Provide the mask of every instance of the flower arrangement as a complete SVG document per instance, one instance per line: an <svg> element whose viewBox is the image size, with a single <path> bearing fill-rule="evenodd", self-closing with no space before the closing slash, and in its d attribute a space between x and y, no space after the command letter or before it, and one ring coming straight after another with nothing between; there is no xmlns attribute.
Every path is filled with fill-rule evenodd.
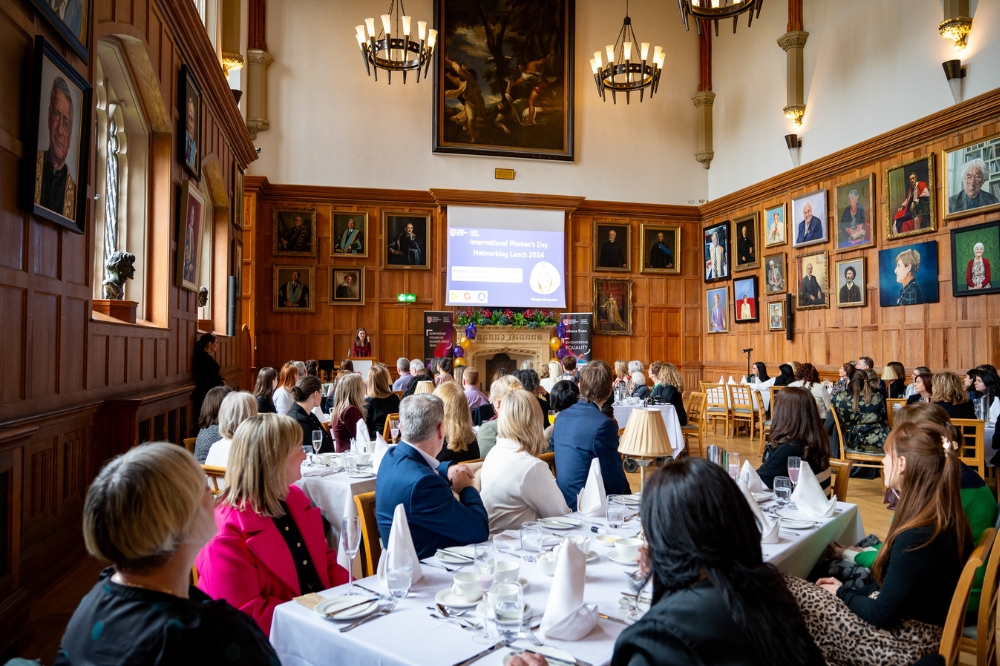
<svg viewBox="0 0 1000 666"><path fill-rule="evenodd" d="M468 309L458 311L457 324L464 327L472 323L478 326L509 326L515 328L526 328L533 329L554 326L558 324L558 314L553 310L536 309L514 310L509 308L505 309L492 309L487 308L478 310Z"/></svg>

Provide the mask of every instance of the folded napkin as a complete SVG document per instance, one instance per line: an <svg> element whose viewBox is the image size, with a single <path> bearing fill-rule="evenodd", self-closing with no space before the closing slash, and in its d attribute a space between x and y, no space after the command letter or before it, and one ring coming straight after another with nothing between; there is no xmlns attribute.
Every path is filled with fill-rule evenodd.
<svg viewBox="0 0 1000 666"><path fill-rule="evenodd" d="M380 433L376 433L376 441L374 447L374 453L372 461L373 467L373 471L377 474L381 461L388 450L389 446Z"/></svg>
<svg viewBox="0 0 1000 666"><path fill-rule="evenodd" d="M556 548L557 560L554 576L540 630L548 639L573 641L582 639L588 635L597 624L599 617L597 605L584 603L584 594L586 571L586 556L581 549L571 542L565 541Z"/></svg>
<svg viewBox="0 0 1000 666"><path fill-rule="evenodd" d="M383 551L377 569L377 574L379 582L387 587L387 579L386 564L389 551L406 550L410 552L412 567L411 583L415 583L422 578L422 573L419 559L410 532L403 504L398 504L394 511L394 515L389 537L386 542L386 547Z"/></svg>
<svg viewBox="0 0 1000 666"><path fill-rule="evenodd" d="M746 375L743 375L740 381L740 385L744 385L748 383Z"/></svg>
<svg viewBox="0 0 1000 666"><path fill-rule="evenodd" d="M799 473L798 483L793 492L791 498L800 513L811 516L822 517L829 517L834 515L837 502L835 497L827 498L810 466L804 460Z"/></svg>
<svg viewBox="0 0 1000 666"><path fill-rule="evenodd" d="M369 445L371 441L370 438L367 425L364 419L359 419L356 428L356 436L355 443L356 453L372 453L371 447Z"/></svg>
<svg viewBox="0 0 1000 666"><path fill-rule="evenodd" d="M745 460L740 471L739 477L751 493L760 493L765 492L764 485L758 474L748 460Z"/></svg>
<svg viewBox="0 0 1000 666"><path fill-rule="evenodd" d="M733 377L734 376L730 376L728 382L728 384L733 385L737 384L736 383Z"/></svg>
<svg viewBox="0 0 1000 666"><path fill-rule="evenodd" d="M720 376L720 378L717 383L720 384L725 384L725 380L724 376Z"/></svg>
<svg viewBox="0 0 1000 666"><path fill-rule="evenodd" d="M310 412L317 417L320 422L329 422L331 418L329 414L323 413L321 408L317 406Z"/></svg>
<svg viewBox="0 0 1000 666"><path fill-rule="evenodd" d="M779 543L779 521L773 521L764 515L758 504L755 500L743 479L739 478L737 481L738 486L743 494L753 513L761 533L761 543L768 544Z"/></svg>
<svg viewBox="0 0 1000 666"><path fill-rule="evenodd" d="M577 509L582 516L605 516L607 508L607 497L600 468L600 461L596 458L592 460L587 480L585 485L578 495Z"/></svg>

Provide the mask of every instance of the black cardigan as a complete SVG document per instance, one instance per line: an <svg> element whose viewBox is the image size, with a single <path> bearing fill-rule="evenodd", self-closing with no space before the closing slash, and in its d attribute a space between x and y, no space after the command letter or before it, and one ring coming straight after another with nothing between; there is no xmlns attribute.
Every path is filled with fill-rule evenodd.
<svg viewBox="0 0 1000 666"><path fill-rule="evenodd" d="M269 413L276 413L276 409L274 405L273 400L270 394L264 395L266 396L257 397L258 410L258 414Z"/></svg>
<svg viewBox="0 0 1000 666"><path fill-rule="evenodd" d="M320 422L314 414L306 412L297 402L293 402L287 413L288 416L296 420L303 432L303 446L311 446L312 442L312 431L317 430L323 432L323 442L320 453L333 453L335 449L333 442L328 432L322 426Z"/></svg>
<svg viewBox="0 0 1000 666"><path fill-rule="evenodd" d="M765 460L757 471L763 483L769 488L773 488L774 478L778 476L788 476L788 458L794 456L803 458L805 453L805 447L797 441L790 441L771 449L765 455ZM821 468L815 461L808 461L813 473L818 475L827 468ZM830 479L828 478L819 484L825 489L829 486Z"/></svg>
<svg viewBox="0 0 1000 666"><path fill-rule="evenodd" d="M660 403L668 403L674 406L681 426L687 425L687 417L681 393L673 386L664 384L659 384L651 393L649 397L652 400L658 397Z"/></svg>
<svg viewBox="0 0 1000 666"><path fill-rule="evenodd" d="M368 428L371 441L375 441L376 435L383 432L386 418L390 414L399 412L400 399L396 394L391 394L384 398L379 398L369 397L365 399L366 410L365 411L365 420Z"/></svg>

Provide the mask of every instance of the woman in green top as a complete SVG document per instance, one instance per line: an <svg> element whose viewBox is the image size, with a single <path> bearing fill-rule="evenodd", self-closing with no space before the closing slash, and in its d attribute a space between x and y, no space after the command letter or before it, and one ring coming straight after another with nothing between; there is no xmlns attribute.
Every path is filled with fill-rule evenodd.
<svg viewBox="0 0 1000 666"><path fill-rule="evenodd" d="M889 433L885 400L877 388L878 376L873 372L874 380L870 379L866 370L858 370L852 375L847 390L833 395L832 403L841 424L846 450L857 453L882 454L885 441Z"/></svg>

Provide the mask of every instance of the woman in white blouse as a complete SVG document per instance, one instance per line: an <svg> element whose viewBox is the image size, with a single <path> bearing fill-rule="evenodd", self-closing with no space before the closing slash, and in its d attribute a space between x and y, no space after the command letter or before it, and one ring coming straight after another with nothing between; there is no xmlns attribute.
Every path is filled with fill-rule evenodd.
<svg viewBox="0 0 1000 666"><path fill-rule="evenodd" d="M818 372L811 363L798 363L795 373L795 381L789 384L790 387L802 387L811 392L815 400L821 420L825 420L831 408L831 398L829 393L825 387L820 383Z"/></svg>
<svg viewBox="0 0 1000 666"><path fill-rule="evenodd" d="M288 363L283 366L279 375L278 385L273 394L273 401L275 408L277 414L285 415L291 407L294 402L291 397L290 392L291 388L295 386L300 378L298 370L293 361Z"/></svg>
<svg viewBox="0 0 1000 666"><path fill-rule="evenodd" d="M254 395L248 392L232 392L223 399L219 411L219 432L223 439L214 443L208 453L205 464L212 466L227 467L229 454L233 436L238 426L244 421L258 414L257 401Z"/></svg>
<svg viewBox="0 0 1000 666"><path fill-rule="evenodd" d="M519 528L523 522L569 514L570 510L546 462L538 457L549 448L541 427L543 419L538 401L531 393L524 390L516 390L507 395L501 404L498 422L498 439L486 457L481 468L481 497L488 513L491 533Z"/></svg>

